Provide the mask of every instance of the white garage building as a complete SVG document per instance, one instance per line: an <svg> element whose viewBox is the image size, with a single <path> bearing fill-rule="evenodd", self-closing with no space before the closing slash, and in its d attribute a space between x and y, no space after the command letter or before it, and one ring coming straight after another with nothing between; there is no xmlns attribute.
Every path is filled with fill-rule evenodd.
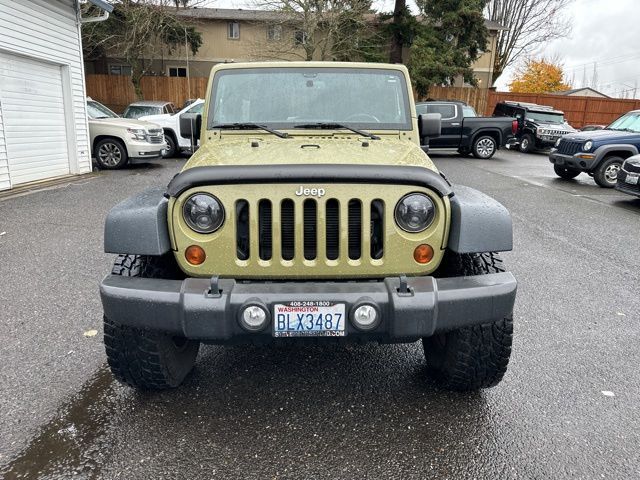
<svg viewBox="0 0 640 480"><path fill-rule="evenodd" d="M87 120L78 0L0 0L0 192L22 184L92 171ZM100 0L90 0L109 11L112 7Z"/></svg>

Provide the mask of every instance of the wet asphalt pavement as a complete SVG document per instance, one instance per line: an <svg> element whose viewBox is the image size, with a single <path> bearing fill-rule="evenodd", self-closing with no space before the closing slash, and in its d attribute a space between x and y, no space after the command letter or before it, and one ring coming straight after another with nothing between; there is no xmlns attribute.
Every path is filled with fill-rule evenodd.
<svg viewBox="0 0 640 480"><path fill-rule="evenodd" d="M103 172L48 189L0 199L0 474L4 478L231 478L252 479L291 478L640 478L640 235L640 200L598 187L584 174L575 181L558 180L545 156L500 152L493 160L481 161L445 153L432 156L452 182L467 184L494 196L510 210L514 220L515 250L502 256L519 281L513 353L508 373L500 386L475 394L456 394L441 390L426 377L424 358L420 344L388 346L370 345L337 346L203 347L195 369L181 389L157 394L139 394L114 382L105 366L97 282L108 272L114 256L101 253L103 218L112 205L146 186L166 184L183 162L178 160L157 162L118 172Z"/></svg>

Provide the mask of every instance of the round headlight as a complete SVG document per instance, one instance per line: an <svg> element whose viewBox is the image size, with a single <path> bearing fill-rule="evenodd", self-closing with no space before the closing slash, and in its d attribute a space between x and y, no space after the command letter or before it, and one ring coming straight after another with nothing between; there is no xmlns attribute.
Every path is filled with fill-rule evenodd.
<svg viewBox="0 0 640 480"><path fill-rule="evenodd" d="M435 206L432 201L427 195L419 193L413 193L405 196L397 203L395 210L395 221L400 228L410 233L420 232L428 228L435 218Z"/></svg>
<svg viewBox="0 0 640 480"><path fill-rule="evenodd" d="M591 150L593 146L593 142L590 140L586 142L585 143L583 146L583 150L585 151L589 151Z"/></svg>
<svg viewBox="0 0 640 480"><path fill-rule="evenodd" d="M219 229L224 221L224 210L221 204L216 198L211 195L202 193L198 193L189 197L185 203L183 209L183 216L188 226L197 233L211 233Z"/></svg>

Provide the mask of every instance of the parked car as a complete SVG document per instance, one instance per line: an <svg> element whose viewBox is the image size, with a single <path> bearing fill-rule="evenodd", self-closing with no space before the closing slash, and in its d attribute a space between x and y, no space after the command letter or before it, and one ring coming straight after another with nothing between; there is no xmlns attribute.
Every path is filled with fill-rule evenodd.
<svg viewBox="0 0 640 480"><path fill-rule="evenodd" d="M554 169L557 175L566 179L574 178L582 172L588 173L600 187L611 188L616 186L618 179L618 173L625 159L638 154L640 150L640 109L623 115L604 129L598 131L578 132L562 137L551 151L549 157L550 162L554 164Z"/></svg>
<svg viewBox="0 0 640 480"><path fill-rule="evenodd" d="M640 155L636 155L628 158L623 163L617 177L617 183L615 189L620 191L640 198Z"/></svg>
<svg viewBox="0 0 640 480"><path fill-rule="evenodd" d="M520 152L527 153L537 149L539 150L553 147L559 138L576 130L565 121L564 113L551 107L528 103L504 101L497 104L492 115L499 117L505 116L517 119L518 123L516 135L519 143Z"/></svg>
<svg viewBox="0 0 640 480"><path fill-rule="evenodd" d="M150 160L160 158L166 146L162 128L150 122L121 118L115 113L97 101L87 97L87 109L92 155L101 169L115 169L123 167L131 160L140 159Z"/></svg>
<svg viewBox="0 0 640 480"><path fill-rule="evenodd" d="M581 128L580 131L590 131L601 130L605 128L607 126L605 125L598 125L595 124L591 125L586 125Z"/></svg>
<svg viewBox="0 0 640 480"><path fill-rule="evenodd" d="M449 148L456 148L460 154L472 153L476 158L487 159L492 157L500 147L516 144L515 135L517 127L517 121L508 119L487 117L478 117L474 109L465 103L457 101L429 101L416 104L416 110L418 114L436 113L441 115L441 135L429 141L428 149Z"/></svg>
<svg viewBox="0 0 640 480"><path fill-rule="evenodd" d="M195 146L199 140L196 138L189 138L189 136L184 136L180 126L180 120L184 114L201 114L204 106L204 99L197 99L175 114L165 114L143 116L139 119L153 122L161 126L163 129L167 146L164 157L173 157L176 153L183 152L192 152L192 144Z"/></svg>
<svg viewBox="0 0 640 480"><path fill-rule="evenodd" d="M104 251L118 254L111 273L102 280L100 291L104 314L104 341L108 364L117 380L143 390L177 387L193 368L200 344L285 343L313 340L319 345L368 341L413 343L421 339L430 374L446 388L467 391L491 387L501 382L510 358L517 282L495 252L512 250L512 220L505 206L473 188L450 184L420 147L419 139L440 135L440 115L416 115L408 71L404 65L325 62L260 62L241 64L218 64L212 68L206 102L213 106L205 121L193 123L203 145L166 187L157 185L118 204L108 213L104 233Z"/></svg>
<svg viewBox="0 0 640 480"><path fill-rule="evenodd" d="M143 116L165 114L175 114L177 109L173 103L164 101L138 101L130 104L124 111L123 116L125 118L137 119Z"/></svg>

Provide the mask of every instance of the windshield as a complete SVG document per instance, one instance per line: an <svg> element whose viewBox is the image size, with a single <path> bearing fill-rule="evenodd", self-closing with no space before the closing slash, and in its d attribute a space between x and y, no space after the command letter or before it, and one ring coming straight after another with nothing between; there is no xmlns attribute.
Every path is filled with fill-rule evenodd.
<svg viewBox="0 0 640 480"><path fill-rule="evenodd" d="M333 122L345 124L355 128L379 130L412 130L407 86L402 72L396 70L365 68L283 68L249 68L224 70L217 73L214 80L213 92L208 119L208 129L217 124L250 123L262 124L281 129L293 128L297 125L304 124Z"/></svg>
<svg viewBox="0 0 640 480"><path fill-rule="evenodd" d="M87 112L88 116L92 119L113 118L118 118L118 115L109 109L105 106L95 101L87 101Z"/></svg>
<svg viewBox="0 0 640 480"><path fill-rule="evenodd" d="M542 122L553 123L564 123L564 115L560 114L532 111L526 111L526 118L530 120Z"/></svg>
<svg viewBox="0 0 640 480"><path fill-rule="evenodd" d="M629 113L624 115L616 120L607 127L607 129L612 130L618 130L635 132L640 133L640 113Z"/></svg>
<svg viewBox="0 0 640 480"><path fill-rule="evenodd" d="M161 106L139 106L131 105L124 111L123 117L133 119L137 119L143 116L161 114L163 113Z"/></svg>

